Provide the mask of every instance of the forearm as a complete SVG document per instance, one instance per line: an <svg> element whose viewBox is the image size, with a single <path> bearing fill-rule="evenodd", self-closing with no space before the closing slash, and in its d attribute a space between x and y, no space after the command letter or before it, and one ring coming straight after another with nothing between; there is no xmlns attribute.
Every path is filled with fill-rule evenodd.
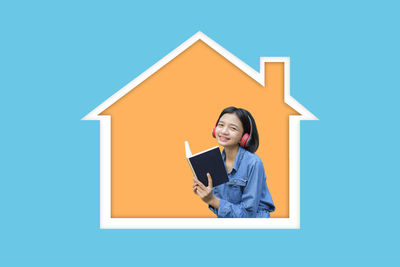
<svg viewBox="0 0 400 267"><path fill-rule="evenodd" d="M219 209L219 207L220 199L213 195L213 197L206 203L213 207L217 209Z"/></svg>

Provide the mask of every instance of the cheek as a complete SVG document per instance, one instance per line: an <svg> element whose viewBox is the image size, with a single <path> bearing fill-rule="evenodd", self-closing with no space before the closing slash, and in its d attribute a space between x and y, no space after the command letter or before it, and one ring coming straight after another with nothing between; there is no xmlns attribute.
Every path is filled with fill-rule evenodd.
<svg viewBox="0 0 400 267"><path fill-rule="evenodd" d="M233 135L235 140L238 141L242 138L241 137L240 133L236 132L231 135Z"/></svg>
<svg viewBox="0 0 400 267"><path fill-rule="evenodd" d="M239 134L235 131L230 130L229 133L229 135L231 139L233 142L236 142L241 139L240 138Z"/></svg>

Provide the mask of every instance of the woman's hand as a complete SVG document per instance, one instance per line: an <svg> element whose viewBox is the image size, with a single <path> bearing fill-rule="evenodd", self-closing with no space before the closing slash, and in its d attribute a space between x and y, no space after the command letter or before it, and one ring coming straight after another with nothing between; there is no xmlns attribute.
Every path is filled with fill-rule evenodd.
<svg viewBox="0 0 400 267"><path fill-rule="evenodd" d="M193 184L193 189L194 193L200 197L205 203L210 204L213 199L214 196L212 192L212 188L213 188L211 176L208 172L207 174L208 180L208 185L207 187L196 178L194 176L193 179L194 183Z"/></svg>

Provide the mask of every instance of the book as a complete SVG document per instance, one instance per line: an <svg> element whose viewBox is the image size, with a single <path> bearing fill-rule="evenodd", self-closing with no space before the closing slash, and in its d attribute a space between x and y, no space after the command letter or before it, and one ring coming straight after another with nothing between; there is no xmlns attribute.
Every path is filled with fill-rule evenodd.
<svg viewBox="0 0 400 267"><path fill-rule="evenodd" d="M208 180L207 173L210 173L212 179L213 187L220 185L229 181L227 173L221 154L219 147L217 146L204 151L198 153L194 155L192 155L188 141L185 142L186 157L194 175L200 181L206 186L208 186Z"/></svg>

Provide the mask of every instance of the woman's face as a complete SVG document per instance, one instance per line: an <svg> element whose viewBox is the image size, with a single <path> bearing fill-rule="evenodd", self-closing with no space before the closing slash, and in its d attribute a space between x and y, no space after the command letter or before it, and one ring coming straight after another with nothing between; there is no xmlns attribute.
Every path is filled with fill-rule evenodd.
<svg viewBox="0 0 400 267"><path fill-rule="evenodd" d="M244 130L241 122L238 116L234 113L225 113L220 119L217 125L215 132L216 138L219 145L226 147L233 147L239 144L243 134Z"/></svg>

